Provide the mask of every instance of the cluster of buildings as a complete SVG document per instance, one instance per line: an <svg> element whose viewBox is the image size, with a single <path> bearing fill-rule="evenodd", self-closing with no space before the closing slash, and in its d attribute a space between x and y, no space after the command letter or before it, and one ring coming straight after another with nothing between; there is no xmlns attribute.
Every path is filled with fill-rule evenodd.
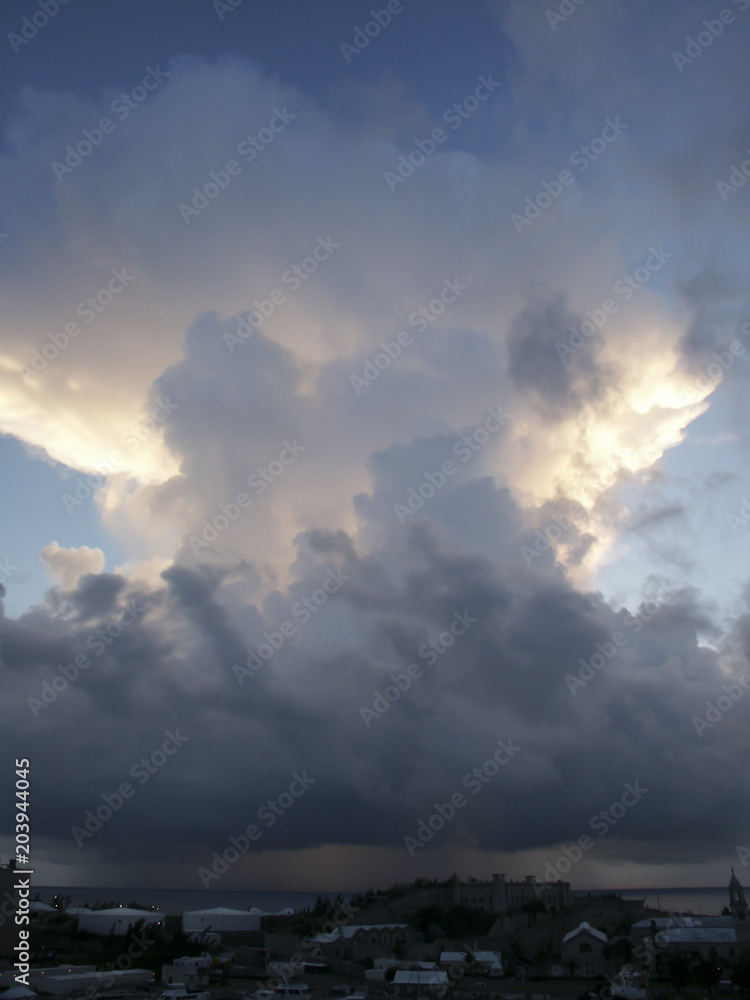
<svg viewBox="0 0 750 1000"><path fill-rule="evenodd" d="M354 923L354 917L328 931L315 934L303 945L301 935L263 931L262 918L270 915L256 908L245 910L217 907L174 915L125 907L94 910L83 907L69 908L66 915L76 917L78 930L101 936L132 934L133 925L139 923L144 942L152 932L179 927L206 950L199 957L180 959L162 968L162 982L195 988L205 985L209 968L217 962L210 952L223 949L235 975L275 975L287 965L287 974L330 972L390 985L397 994L439 991L465 975L474 978L500 977L507 973L501 949L510 921L516 920L515 928L537 926L551 946L545 974L590 979L613 974L622 934L612 939L602 927L593 926L606 911L599 908L572 928L570 883L540 883L532 876L516 881L495 874L489 881L453 881L439 885L417 886L391 897L387 894L356 916L359 920L391 912L392 921ZM633 920L628 937L638 966L652 973L676 951L684 953L692 964L708 958L727 968L735 964L743 948L750 948L750 917L744 889L732 871L728 908L722 916L664 916ZM462 940L424 940L408 917L426 905L448 911L457 905L495 916L495 922L484 938L470 947ZM80 990L102 978L93 966L61 966L32 970L29 985L54 995ZM12 958L16 935L14 921L15 898L6 883L13 883L14 869L0 867L0 957ZM111 971L115 988L152 982L153 973L130 966ZM39 917L58 912L41 902L31 902L31 911ZM533 938L521 939L523 949L533 955ZM8 971L0 973L0 986L13 985ZM302 947L308 950L303 962L298 962ZM291 909L272 916L294 916ZM632 909L633 918L645 911Z"/></svg>
<svg viewBox="0 0 750 1000"><path fill-rule="evenodd" d="M571 902L571 886L569 882L538 882L535 876L527 876L522 880L507 880L504 874L494 874L490 880L484 881L455 882L453 886L453 900L456 905L468 905L486 912L502 915L520 910L532 903L540 902L551 908L562 910L569 909Z"/></svg>
<svg viewBox="0 0 750 1000"><path fill-rule="evenodd" d="M670 955L681 951L693 965L702 960L712 960L724 967L731 967L737 960L743 948L750 948L750 921L743 887L732 870L729 886L729 913L718 916L673 915L665 917L651 917L633 923L629 930L635 960L652 973L656 972L659 963L668 962ZM575 971L576 975L586 978L605 976L611 972L611 941L604 932L584 922L564 936L561 946L562 968Z"/></svg>

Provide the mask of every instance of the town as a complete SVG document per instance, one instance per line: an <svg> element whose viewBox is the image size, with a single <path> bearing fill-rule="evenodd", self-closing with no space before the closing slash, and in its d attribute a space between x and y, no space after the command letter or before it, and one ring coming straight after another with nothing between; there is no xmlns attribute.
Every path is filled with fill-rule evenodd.
<svg viewBox="0 0 750 1000"><path fill-rule="evenodd" d="M17 889L22 872L12 863L0 867L0 999L20 1000L40 994L94 1000L103 997L139 1000L322 1000L409 996L440 999L451 993L464 1000L671 1000L675 997L697 1000L718 993L743 994L750 989L750 923L744 889L732 870L726 905L721 915L671 914L645 906L645 899L625 899L617 893L595 894L572 890L569 881L539 881L531 875L517 881L499 873L486 880L452 876L444 881L424 879L336 899L319 897L313 907L276 913L220 907L182 912L162 912L139 901L97 901L87 906L74 906L66 895L22 901ZM19 962L19 914L28 925L22 966Z"/></svg>

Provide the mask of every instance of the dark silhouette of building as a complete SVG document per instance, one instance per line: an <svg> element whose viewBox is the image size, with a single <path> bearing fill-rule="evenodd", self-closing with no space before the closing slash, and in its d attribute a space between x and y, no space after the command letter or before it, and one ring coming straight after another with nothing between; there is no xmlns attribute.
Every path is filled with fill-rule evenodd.
<svg viewBox="0 0 750 1000"><path fill-rule="evenodd" d="M18 929L15 923L15 919L18 903L17 893L14 888L17 873L14 859L8 865L0 864L0 958L8 959L14 957L14 947L18 941Z"/></svg>

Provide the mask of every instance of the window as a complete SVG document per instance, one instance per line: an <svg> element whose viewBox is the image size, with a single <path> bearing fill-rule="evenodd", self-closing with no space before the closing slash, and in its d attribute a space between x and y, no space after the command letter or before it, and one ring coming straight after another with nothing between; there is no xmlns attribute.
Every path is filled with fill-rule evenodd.
<svg viewBox="0 0 750 1000"><path fill-rule="evenodd" d="M592 949L591 945L587 942L582 942L579 948L579 953L591 953Z"/></svg>

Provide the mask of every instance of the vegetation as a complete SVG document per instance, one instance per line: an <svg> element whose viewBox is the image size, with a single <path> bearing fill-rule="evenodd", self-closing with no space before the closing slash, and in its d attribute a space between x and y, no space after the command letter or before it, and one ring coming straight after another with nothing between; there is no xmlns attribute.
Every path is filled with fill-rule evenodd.
<svg viewBox="0 0 750 1000"><path fill-rule="evenodd" d="M495 915L484 913L467 906L454 906L446 910L434 904L419 910L410 917L406 918L417 931L424 935L426 941L431 941L438 937L456 938L486 935L495 921Z"/></svg>
<svg viewBox="0 0 750 1000"><path fill-rule="evenodd" d="M740 987L744 990L750 990L750 949L745 948L741 951L732 973L732 980L733 984Z"/></svg>
<svg viewBox="0 0 750 1000"><path fill-rule="evenodd" d="M687 957L681 952L675 951L667 958L667 974L670 981L679 995L692 981L692 971L690 963Z"/></svg>
<svg viewBox="0 0 750 1000"><path fill-rule="evenodd" d="M699 986L708 991L709 995L712 995L714 987L717 985L721 977L721 968L715 958L702 959L694 968L693 973L695 980Z"/></svg>

